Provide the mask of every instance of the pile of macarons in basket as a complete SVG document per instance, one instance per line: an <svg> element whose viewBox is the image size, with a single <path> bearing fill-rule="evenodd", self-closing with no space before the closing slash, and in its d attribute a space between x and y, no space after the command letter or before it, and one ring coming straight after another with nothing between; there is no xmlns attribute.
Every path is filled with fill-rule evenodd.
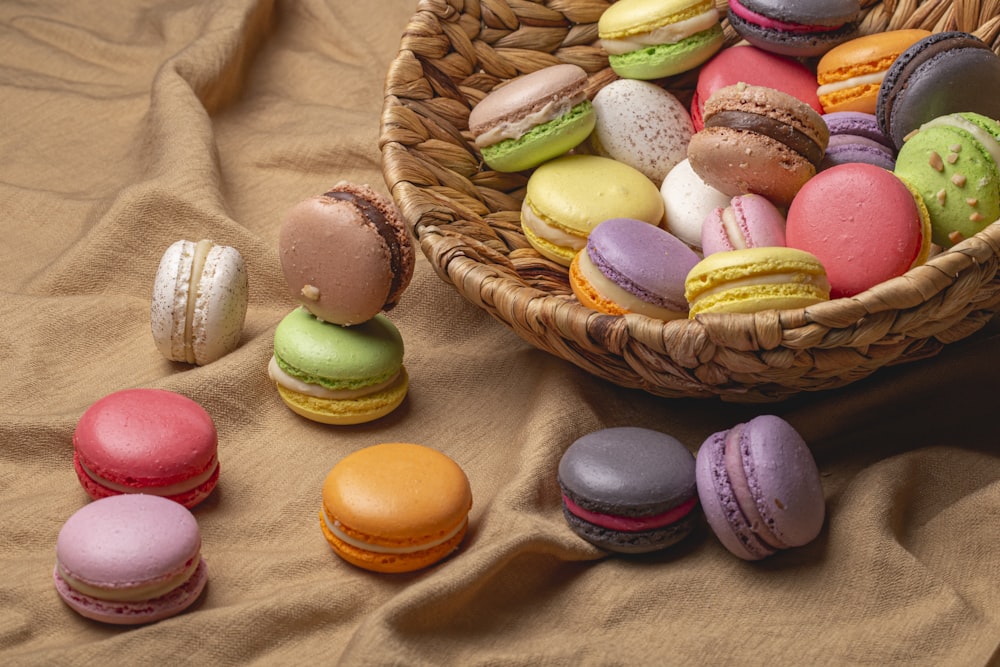
<svg viewBox="0 0 1000 667"><path fill-rule="evenodd" d="M861 35L859 1L729 0L726 18L711 0L619 0L603 12L596 27L615 77L597 85L572 63L550 66L502 83L477 102L469 115L469 135L490 170L529 174L519 220L526 240L542 256L566 268L572 293L581 304L608 315L639 313L662 321L699 315L804 307L832 298L850 297L897 276L1000 219L1000 57L983 41L966 32L905 29ZM696 82L692 100L683 102L671 89L672 82ZM743 39L724 48L723 18Z"/></svg>

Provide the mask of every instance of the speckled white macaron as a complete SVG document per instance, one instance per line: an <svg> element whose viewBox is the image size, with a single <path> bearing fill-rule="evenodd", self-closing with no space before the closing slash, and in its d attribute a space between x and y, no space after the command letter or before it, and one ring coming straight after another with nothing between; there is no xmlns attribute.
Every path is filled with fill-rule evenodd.
<svg viewBox="0 0 1000 667"><path fill-rule="evenodd" d="M158 349L166 359L202 365L215 361L238 346L248 305L248 275L243 258L236 249L206 240L195 242L180 240L170 246L161 259L155 280L151 305L151 319L153 338Z"/></svg>
<svg viewBox="0 0 1000 667"><path fill-rule="evenodd" d="M654 83L632 79L619 79L608 84L598 91L592 101L597 117L595 127L588 140L591 149L597 154L620 161L640 171L656 184L660 184L671 168L686 157L687 146L694 131L693 124L686 108L674 95Z"/></svg>

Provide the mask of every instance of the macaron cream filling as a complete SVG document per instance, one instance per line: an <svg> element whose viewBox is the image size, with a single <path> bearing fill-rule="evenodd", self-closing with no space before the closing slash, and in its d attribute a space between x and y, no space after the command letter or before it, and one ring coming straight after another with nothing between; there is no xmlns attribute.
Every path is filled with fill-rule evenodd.
<svg viewBox="0 0 1000 667"><path fill-rule="evenodd" d="M611 530L627 532L640 532L657 529L678 522L690 514L697 505L697 497L688 499L676 507L659 514L648 516L625 516L593 512L583 508L573 501L564 493L562 499L567 510L575 516L594 525Z"/></svg>
<svg viewBox="0 0 1000 667"><path fill-rule="evenodd" d="M79 579L70 574L61 564L57 564L57 569L60 577L74 590L84 595L101 600L116 602L135 602L151 600L165 595L178 588L191 579L201 562L200 556L197 552L181 571L160 580L142 583L125 584L112 588L93 585Z"/></svg>
<svg viewBox="0 0 1000 667"><path fill-rule="evenodd" d="M816 93L818 97L822 98L846 90L857 87L870 86L876 88L880 86L887 72L883 71L859 75L845 79L823 84L818 87Z"/></svg>
<svg viewBox="0 0 1000 667"><path fill-rule="evenodd" d="M354 389L333 389L314 383L306 382L290 374L281 368L276 358L273 355L268 365L268 374L271 380L292 391L321 399L340 400L347 400L359 398L377 393L392 386L398 380L400 375L399 370L392 374L386 380Z"/></svg>
<svg viewBox="0 0 1000 667"><path fill-rule="evenodd" d="M705 127L725 127L737 130L751 131L766 136L787 146L804 157L817 168L821 164L826 149L809 136L788 123L780 121L764 115L736 110L725 110L714 113L704 120Z"/></svg>
<svg viewBox="0 0 1000 667"><path fill-rule="evenodd" d="M459 522L454 528L435 538L417 543L400 546L388 546L360 540L349 535L342 529L342 524L337 520L330 518L325 508L320 513L327 529L339 540L357 549L383 554L400 555L416 553L434 548L448 542L457 536L467 526L467 517Z"/></svg>
<svg viewBox="0 0 1000 667"><path fill-rule="evenodd" d="M559 119L568 114L575 116L588 112L590 105L585 90L581 88L578 92L568 97L549 100L540 108L533 110L518 118L507 120L481 132L475 139L475 145L480 148L498 144L505 140L517 140L529 133L532 129ZM579 110L575 108L585 103Z"/></svg>
<svg viewBox="0 0 1000 667"><path fill-rule="evenodd" d="M567 247L573 250L579 250L586 245L586 237L566 231L555 221L537 212L526 197L521 208L521 222L529 230L538 237L557 246Z"/></svg>
<svg viewBox="0 0 1000 667"><path fill-rule="evenodd" d="M655 27L646 32L639 34L628 34L600 39L601 43L608 55L619 55L653 46L668 44L675 44L696 34L714 28L718 23L718 14L717 9L713 6L698 14L676 22L661 26Z"/></svg>
<svg viewBox="0 0 1000 667"><path fill-rule="evenodd" d="M217 457L213 456L205 471L184 481L168 485L158 486L145 486L138 488L119 484L102 477L94 472L78 457L77 458L80 467L87 476L102 487L121 493L140 493L165 497L181 494L199 487L210 479L217 472L219 465Z"/></svg>

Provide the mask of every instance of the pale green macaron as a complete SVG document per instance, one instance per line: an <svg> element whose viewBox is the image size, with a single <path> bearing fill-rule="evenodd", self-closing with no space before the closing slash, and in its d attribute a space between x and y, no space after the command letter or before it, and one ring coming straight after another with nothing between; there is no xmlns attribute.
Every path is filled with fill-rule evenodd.
<svg viewBox="0 0 1000 667"><path fill-rule="evenodd" d="M620 0L605 11L599 20L598 29L602 44L609 55L610 66L620 77L647 80L669 76L690 70L705 62L723 47L724 36L715 4L710 0Z"/></svg>
<svg viewBox="0 0 1000 667"><path fill-rule="evenodd" d="M564 266L569 266L576 252L585 246L591 230L603 221L614 218L633 218L660 226L665 208L658 187L638 170L613 159L591 155L567 155L547 162L537 168L529 179L521 212L522 229L528 242L542 255Z"/></svg>
<svg viewBox="0 0 1000 667"><path fill-rule="evenodd" d="M342 326L322 321L300 306L286 316L277 326L274 337L274 354L268 373L276 384L282 399L295 412L314 421L335 424L354 424L369 421L389 413L402 402L408 387L408 379L403 364L404 345L399 331L389 319L380 314L361 324Z"/></svg>

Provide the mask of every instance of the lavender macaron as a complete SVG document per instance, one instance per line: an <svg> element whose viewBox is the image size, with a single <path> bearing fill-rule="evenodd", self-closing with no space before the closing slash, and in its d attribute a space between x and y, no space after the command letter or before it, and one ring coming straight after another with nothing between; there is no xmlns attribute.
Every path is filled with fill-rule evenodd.
<svg viewBox="0 0 1000 667"><path fill-rule="evenodd" d="M856 111L841 111L822 115L830 131L830 139L824 158L819 167L821 171L840 164L861 162L880 167L890 171L894 170L897 151L891 140L882 133L875 115Z"/></svg>
<svg viewBox="0 0 1000 667"><path fill-rule="evenodd" d="M711 436L701 445L695 461L698 492L707 521L718 538L731 553L744 560L761 560L781 550L806 545L819 535L825 519L825 500L816 463L804 440L792 426L778 416L764 415Z"/></svg>
<svg viewBox="0 0 1000 667"><path fill-rule="evenodd" d="M586 246L575 255L570 267L570 284L580 303L600 312L613 315L636 313L665 321L687 317L688 307L684 294L684 281L689 271L701 258L683 242L663 229L638 220L627 218L614 218L598 224L590 234Z"/></svg>

